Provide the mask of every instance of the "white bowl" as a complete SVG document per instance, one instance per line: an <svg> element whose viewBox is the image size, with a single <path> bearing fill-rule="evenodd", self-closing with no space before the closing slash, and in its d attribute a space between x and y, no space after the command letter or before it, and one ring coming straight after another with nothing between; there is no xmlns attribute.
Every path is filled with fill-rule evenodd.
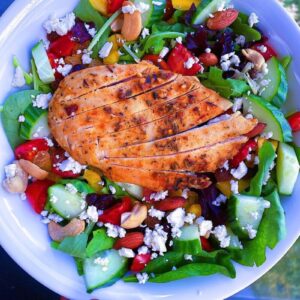
<svg viewBox="0 0 300 300"><path fill-rule="evenodd" d="M95 291L92 295L86 294L83 279L77 275L75 266L71 257L51 249L46 227L40 221L40 217L34 213L26 202L21 200L18 196L9 195L0 187L0 242L9 255L26 271L37 280L52 290L71 299L83 299L100 298L101 300L121 298L125 300L169 298L178 299L182 297L193 299L197 298L206 299L219 299L228 297L239 291L255 281L277 263L298 238L300 230L298 216L300 209L300 186L299 181L292 197L282 199L287 219L287 237L272 251L268 251L266 264L258 268L248 268L236 264L237 278L233 280L220 275L192 278L165 284L148 284L144 285L132 284L126 284L120 281L113 286ZM0 97L2 103L11 91L11 80L13 75L12 60L12 55L16 54L24 66L29 68L28 64L31 47L44 35L42 24L50 14L55 12L59 15L63 15L74 8L78 0L16 0L0 20L0 55L1 59L0 78L1 82ZM236 0L235 3L241 10L249 13L255 11L260 18L261 22L260 26L271 39L272 43L281 55L292 54L293 62L289 70L289 77L290 89L288 109L300 108L300 102L296 103L300 90L299 78L300 74L300 57L298 53L300 46L300 32L296 24L286 13L282 7L274 0L263 1L259 0ZM1 142L0 155L0 180L3 180L3 167L13 159L13 155L2 128L0 128L0 138Z"/></svg>

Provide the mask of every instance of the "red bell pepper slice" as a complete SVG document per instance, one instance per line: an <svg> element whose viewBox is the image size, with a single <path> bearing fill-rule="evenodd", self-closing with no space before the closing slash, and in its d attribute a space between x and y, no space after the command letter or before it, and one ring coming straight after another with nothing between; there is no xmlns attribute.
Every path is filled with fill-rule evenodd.
<svg viewBox="0 0 300 300"><path fill-rule="evenodd" d="M32 207L36 213L40 214L44 209L46 202L47 202L48 190L49 187L54 184L52 181L48 180L37 180L37 181L30 183L27 188L25 192L27 198Z"/></svg>
<svg viewBox="0 0 300 300"><path fill-rule="evenodd" d="M200 237L201 241L202 249L205 251L210 252L214 250L209 241L209 240L203 237Z"/></svg>
<svg viewBox="0 0 300 300"><path fill-rule="evenodd" d="M14 152L16 159L24 159L29 161L33 161L34 158L39 151L48 151L49 147L47 141L44 139L35 139L26 142L20 145L15 148Z"/></svg>
<svg viewBox="0 0 300 300"><path fill-rule="evenodd" d="M237 168L241 162L245 160L250 152L256 149L257 147L257 142L254 140L250 140L245 144L244 144L238 154L232 159L230 164L232 168Z"/></svg>
<svg viewBox="0 0 300 300"><path fill-rule="evenodd" d="M103 214L99 216L99 221L105 223L109 223L115 225L120 225L121 221L121 216L123 213L131 211L132 207L132 202L130 197L126 197L126 196L122 198L121 203L119 203L106 210L105 210Z"/></svg>
<svg viewBox="0 0 300 300"><path fill-rule="evenodd" d="M71 34L67 34L63 36L62 36L50 43L48 51L53 54L60 58L63 57L72 55L72 53L76 45L76 42L73 41L72 38Z"/></svg>
<svg viewBox="0 0 300 300"><path fill-rule="evenodd" d="M122 4L124 0L108 0L107 6L107 10L109 14L112 14L122 7Z"/></svg>
<svg viewBox="0 0 300 300"><path fill-rule="evenodd" d="M134 257L132 264L130 268L131 271L134 272L139 272L143 270L147 264L151 259L151 254L149 253L145 253L147 254L139 254Z"/></svg>
<svg viewBox="0 0 300 300"><path fill-rule="evenodd" d="M300 112L297 112L295 113L289 117L288 116L288 121L291 127L293 132L297 132L300 131Z"/></svg>
<svg viewBox="0 0 300 300"><path fill-rule="evenodd" d="M159 67L160 69L165 70L169 70L168 64L158 55L152 54L148 54L143 57L143 60L147 60L150 61L155 65Z"/></svg>
<svg viewBox="0 0 300 300"><path fill-rule="evenodd" d="M257 51L262 54L262 55L265 59L267 61L273 57L277 57L277 53L276 52L268 43L264 42L260 43L258 43L254 44L251 48ZM262 47L266 47L266 52L262 51Z"/></svg>
<svg viewBox="0 0 300 300"><path fill-rule="evenodd" d="M264 123L259 123L254 127L255 128L246 134L246 135L248 138L252 138L262 133L266 127L268 125Z"/></svg>
<svg viewBox="0 0 300 300"><path fill-rule="evenodd" d="M63 178L76 178L80 176L80 173L74 173L71 171L64 171L60 170L59 166L59 162L60 163L68 158L69 157L65 156L65 151L61 148L57 148L51 153L52 167L51 172Z"/></svg>
<svg viewBox="0 0 300 300"><path fill-rule="evenodd" d="M171 71L181 74L189 76L192 76L203 70L203 68L200 63L196 62L195 61L190 69L186 68L185 63L191 58L195 59L196 60L195 56L186 48L181 44L177 43L175 47L171 52L168 58L168 59L167 63Z"/></svg>

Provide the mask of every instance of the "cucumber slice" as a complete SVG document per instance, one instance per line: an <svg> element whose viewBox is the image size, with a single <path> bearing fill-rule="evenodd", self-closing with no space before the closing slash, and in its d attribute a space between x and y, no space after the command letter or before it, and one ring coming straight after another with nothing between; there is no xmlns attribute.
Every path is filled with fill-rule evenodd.
<svg viewBox="0 0 300 300"><path fill-rule="evenodd" d="M293 147L289 145L284 143L280 143L278 149L278 155L276 169L277 181L278 185L279 193L285 195L291 195L295 186L299 172L299 164L296 153Z"/></svg>
<svg viewBox="0 0 300 300"><path fill-rule="evenodd" d="M173 244L174 242L174 250L186 254L190 254L194 255L200 253L201 251L200 235L199 230L197 225L191 225L187 226L184 226L181 230L182 232L180 237L175 239L174 238Z"/></svg>
<svg viewBox="0 0 300 300"><path fill-rule="evenodd" d="M287 78L285 70L276 57L272 57L267 63L268 69L269 71L262 80L268 80L270 81L269 85L265 88L261 94L261 98L262 97L276 106L280 108L286 101L287 97L288 89L288 85Z"/></svg>
<svg viewBox="0 0 300 300"><path fill-rule="evenodd" d="M282 112L276 107L272 105L260 97L251 95L244 98L243 105L245 113L250 112L261 122L268 124L264 132L272 132L273 134L272 138L281 142L290 142L293 140L292 133L290 126L288 122L285 118Z"/></svg>
<svg viewBox="0 0 300 300"><path fill-rule="evenodd" d="M72 193L67 190L64 185L59 184L55 184L48 189L48 193L49 201L52 207L55 211L57 213L66 219L71 219L80 215L80 214L86 207L86 201L77 193Z"/></svg>
<svg viewBox="0 0 300 300"><path fill-rule="evenodd" d="M166 0L162 0L154 1L156 4L155 3L154 5L152 0L135 0L134 3L137 7L147 4L146 5L150 6L148 10L142 13L142 23L144 27L148 27L162 20L164 15L164 13L166 6ZM161 3L160 5L157 4Z"/></svg>
<svg viewBox="0 0 300 300"><path fill-rule="evenodd" d="M34 46L32 50L32 54L35 64L36 65L38 74L41 81L47 84L55 81L54 73L50 63L48 57L47 53L45 49L42 41L40 41Z"/></svg>
<svg viewBox="0 0 300 300"><path fill-rule="evenodd" d="M236 234L239 238L244 239L249 239L250 235L247 229L251 230L255 230L257 231L263 215L266 205L266 203L263 198L243 195L233 195L228 201L228 214L229 218L230 226L234 234Z"/></svg>
<svg viewBox="0 0 300 300"><path fill-rule="evenodd" d="M211 14L217 11L224 3L225 2L226 3L229 1L219 0L202 0L200 4L197 8L197 9L192 18L192 24L202 24L209 16Z"/></svg>
<svg viewBox="0 0 300 300"><path fill-rule="evenodd" d="M22 124L21 122L20 131L20 136L24 139L28 140L40 137L47 137L50 135L50 131L48 125L48 114L47 110L42 109L29 105L25 111L24 114L25 120Z"/></svg>
<svg viewBox="0 0 300 300"><path fill-rule="evenodd" d="M115 249L111 249L109 250L105 250L100 252L91 258L85 259L83 263L84 277L86 284L87 288L87 292L91 293L94 290L102 286L107 286L111 285L120 278L127 272L127 260L125 257L121 257ZM108 264L96 264L97 260L102 260L100 259L106 260Z"/></svg>
<svg viewBox="0 0 300 300"><path fill-rule="evenodd" d="M140 186L134 184L126 183L117 182L117 184L126 190L130 195L139 200L142 200L143 196L143 188Z"/></svg>

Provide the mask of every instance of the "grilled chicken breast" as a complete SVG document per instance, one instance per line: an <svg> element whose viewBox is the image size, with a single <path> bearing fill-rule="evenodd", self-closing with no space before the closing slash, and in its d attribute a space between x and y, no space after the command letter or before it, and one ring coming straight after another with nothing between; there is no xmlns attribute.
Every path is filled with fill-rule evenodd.
<svg viewBox="0 0 300 300"><path fill-rule="evenodd" d="M80 71L70 75L62 81L49 106L49 126L56 141L78 162L98 167L112 180L137 184L157 191L167 189L189 187L204 188L211 183L205 173L214 171L234 156L248 139L245 135L257 125L257 119L246 120L239 112L221 121L199 127L208 121L222 114L232 106L231 102L221 97L215 92L202 86L197 77L187 77L167 71L162 71L151 64L145 62L135 65L100 66Z"/></svg>

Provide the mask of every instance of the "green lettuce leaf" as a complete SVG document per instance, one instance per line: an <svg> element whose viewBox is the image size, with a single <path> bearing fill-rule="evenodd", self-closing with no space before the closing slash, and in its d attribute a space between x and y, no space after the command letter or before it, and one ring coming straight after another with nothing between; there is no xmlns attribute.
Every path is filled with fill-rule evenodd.
<svg viewBox="0 0 300 300"><path fill-rule="evenodd" d="M240 80L228 79L224 79L223 76L223 71L220 69L216 67L211 67L209 71L207 76L207 80L202 80L201 82L203 85L216 91L222 96L226 98L235 97L239 97L248 91L250 88L245 81Z"/></svg>
<svg viewBox="0 0 300 300"><path fill-rule="evenodd" d="M88 245L86 249L86 253L87 257L91 257L93 256L100 251L110 249L113 247L115 241L116 240L112 238L107 236L105 229L99 229L94 231L93 232L93 236L92 240L88 243Z"/></svg>
<svg viewBox="0 0 300 300"><path fill-rule="evenodd" d="M104 177L105 185L103 189L101 191L102 194L111 194L110 187L114 188L116 192L115 191L114 196L120 198L118 197L129 196L129 195L126 191L126 190L121 187L121 186L114 182L110 180L106 177Z"/></svg>
<svg viewBox="0 0 300 300"><path fill-rule="evenodd" d="M170 24L166 22L162 21L158 23L153 25L152 28L151 32L153 33L162 32L182 32L180 33L187 32L194 32L195 30L196 29L192 28L191 27L181 23Z"/></svg>
<svg viewBox="0 0 300 300"><path fill-rule="evenodd" d="M236 251L232 254L233 259L239 263L243 265L250 266L260 266L265 262L266 258L266 249L268 248L273 249L278 243L278 242L284 238L286 234L285 217L284 211L282 207L280 202L280 198L276 189L270 195L263 197L272 204L269 209L265 209L263 217L261 222L259 228L256 238L252 240L243 242L243 249Z"/></svg>

